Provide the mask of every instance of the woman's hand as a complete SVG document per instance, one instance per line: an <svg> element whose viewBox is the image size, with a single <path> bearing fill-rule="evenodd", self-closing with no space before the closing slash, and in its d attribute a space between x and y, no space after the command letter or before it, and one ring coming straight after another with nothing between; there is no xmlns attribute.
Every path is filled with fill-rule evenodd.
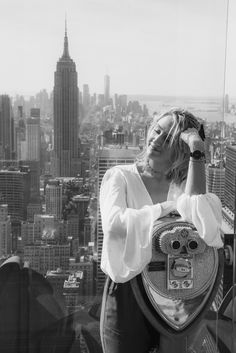
<svg viewBox="0 0 236 353"><path fill-rule="evenodd" d="M180 138L189 146L191 152L193 152L195 150L199 150L203 152L204 150L204 143L200 136L199 136L198 132L196 128L188 128L188 129L184 131L180 134Z"/></svg>

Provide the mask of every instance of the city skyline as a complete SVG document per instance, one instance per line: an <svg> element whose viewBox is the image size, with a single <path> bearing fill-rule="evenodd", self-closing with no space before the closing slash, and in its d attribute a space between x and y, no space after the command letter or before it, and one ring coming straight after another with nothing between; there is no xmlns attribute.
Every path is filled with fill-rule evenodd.
<svg viewBox="0 0 236 353"><path fill-rule="evenodd" d="M109 75L111 79L110 93L161 95L218 96L223 96L226 22L227 1L214 0L200 1L172 0L164 1L142 0L134 1L130 0L121 2L104 0L74 1L34 1L24 0L20 3L15 0L4 1L1 7L0 22L2 27L1 36L2 47L5 55L1 59L0 72L1 78L0 93L32 95L44 88L51 92L53 88L53 77L63 41L65 16L67 18L70 53L74 60L78 71L78 85L81 92L83 84L88 84L92 93L103 93L104 76ZM236 6L231 1L229 11L229 21L227 61L227 79L225 92L236 97L236 89L233 80L235 70L235 52L233 46L233 36L235 26L233 22Z"/></svg>

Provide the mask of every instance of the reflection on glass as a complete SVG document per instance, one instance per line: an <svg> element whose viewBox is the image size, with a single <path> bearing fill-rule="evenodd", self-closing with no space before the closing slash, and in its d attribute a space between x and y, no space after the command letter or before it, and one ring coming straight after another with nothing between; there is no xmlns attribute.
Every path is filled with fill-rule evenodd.
<svg viewBox="0 0 236 353"><path fill-rule="evenodd" d="M12 255L18 256L17 265L9 265L20 278L27 272L27 284L30 279L30 271L24 269L29 268L39 275L48 291L48 297L52 294L55 301L50 301L42 288L37 288L37 299L48 303L47 314L54 308L58 314L59 327L66 320L72 340L84 351L92 352L101 349L99 335L99 314L102 291L105 277L100 268L103 236L98 201L99 189L102 177L107 169L116 164L131 164L144 146L145 134L154 114L178 106L190 110L204 122L206 137L206 175L208 191L217 194L222 202L223 221L222 226L227 247L228 261L225 265L222 284L211 309L207 314L208 325L217 345L221 336L226 338L226 331L235 333L235 300L229 301L235 296L236 262L235 220L236 166L236 137L235 126L236 104L232 91L227 92L225 84L229 1L212 0L178 1L147 0L116 2L105 0L99 5L95 2L69 4L67 11L70 17L64 28L61 16L64 11L59 1L56 9L36 4L19 15L17 0L12 8L3 7L4 20L0 21L5 26L1 33L8 33L7 41L3 37L1 65L1 86L0 105L0 248L1 264ZM165 309L173 323L176 311L181 324L189 319L190 312L182 302L177 302L173 312L168 298ZM1 287L7 315L12 315L11 290L4 292L4 285L11 282L3 265ZM27 86L33 82L39 82L45 76L51 78L46 90ZM45 18L45 11L50 19L43 32L39 18ZM176 269L194 265L186 259L176 264ZM61 28L60 36L51 38L53 28ZM150 285L150 295L158 301L160 294L154 292ZM49 72L45 73L52 53L52 65ZM45 332L50 331L47 320L43 320ZM20 280L14 291L20 295ZM232 342L229 350L235 351L236 344ZM26 27L19 25L19 17ZM17 82L18 73L24 73ZM222 340L229 347L228 340ZM48 38L52 39L48 48ZM25 91L32 93L24 96Z"/></svg>

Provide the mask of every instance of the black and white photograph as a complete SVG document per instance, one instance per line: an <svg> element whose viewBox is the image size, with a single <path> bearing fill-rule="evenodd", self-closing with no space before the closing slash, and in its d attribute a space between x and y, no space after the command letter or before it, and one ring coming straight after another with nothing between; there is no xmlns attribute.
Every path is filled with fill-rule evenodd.
<svg viewBox="0 0 236 353"><path fill-rule="evenodd" d="M236 40L236 1L229 0L1 0L0 9L0 311L0 353L236 353Z"/></svg>

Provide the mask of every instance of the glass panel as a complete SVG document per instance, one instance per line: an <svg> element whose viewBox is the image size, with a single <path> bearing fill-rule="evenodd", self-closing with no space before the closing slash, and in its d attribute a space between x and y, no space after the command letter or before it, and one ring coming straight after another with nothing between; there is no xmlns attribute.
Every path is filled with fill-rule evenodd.
<svg viewBox="0 0 236 353"><path fill-rule="evenodd" d="M27 73L21 80L22 91L16 96L0 95L0 344L2 351L93 353L102 352L100 333L100 315L105 276L100 267L103 237L99 200L99 189L106 170L116 165L132 164L145 147L147 130L154 116L175 106L189 110L200 119L205 129L207 191L217 194L222 202L225 252L207 248L192 228L187 235L189 226L182 224L175 229L168 226L165 234L179 232L186 238L192 236L184 246L177 238L175 245L171 237L169 250L165 253L166 242L159 244L161 251L132 283L132 289L140 307L150 323L160 334L158 353L236 353L236 234L236 168L235 125L236 103L231 96L233 92L230 76L228 91L226 84L226 55L230 64L233 56L234 37L232 33L235 5L223 0L103 0L70 2L67 9L70 19L65 25L64 42L60 59L54 65L53 92L42 91L31 97L21 96L27 89ZM13 0L2 6L0 17L4 26L1 32L10 34L3 38L1 85L4 81L5 67L17 68L17 74L21 72L15 62L11 64L10 46L16 42L36 50L36 43L41 42L38 57L50 51L43 48L52 30L57 28L57 21L64 9L59 0L53 8L48 5L22 8ZM41 19L48 15L52 28L48 28L44 37ZM29 20L22 33L18 20L26 14ZM119 286L108 282L111 298ZM23 52L19 44L17 60L26 59ZM85 78L97 88L92 96ZM103 94L99 93L99 83L104 75ZM179 246L188 248L187 253L179 252ZM5 85L0 87L4 93L8 86L8 76ZM152 249L156 250L155 237Z"/></svg>
<svg viewBox="0 0 236 353"><path fill-rule="evenodd" d="M175 33L171 32L172 27L168 26L167 34L172 33L172 39L168 43L165 51L160 54L161 58L167 54L170 47L173 49L172 64L166 59L165 70L162 74L171 77L168 81L170 91L174 92L158 99L154 96L142 101L154 114L167 110L174 106L184 107L203 119L206 133L206 175L208 191L217 194L222 201L223 221L222 227L225 233L225 242L227 246L225 252L226 260L221 281L214 285L218 290L210 308L205 311L205 317L202 321L200 329L196 329L194 335L188 334L187 329L181 343L177 332L182 323L177 324L172 322L182 314L184 306L179 304L179 300L170 301L160 289L162 281L169 280L163 276L160 267L163 268L154 256L149 268L145 269L144 284L135 283L135 291L143 285L152 304L151 309L145 305L145 301L138 296L137 297L153 325L161 330L160 323L165 326L166 321L170 321L168 326L177 326L176 331L170 330L175 339L170 338L161 345L160 352L230 352L235 352L235 300L235 286L231 287L235 281L235 243L234 239L235 229L234 219L235 207L235 187L236 159L235 148L232 144L235 138L229 139L233 130L234 112L229 103L229 96L226 92L225 82L228 24L228 2L215 3L216 7L216 12L213 17L211 11L212 1L188 3L184 1L177 1L174 5L171 1L171 7L169 17L175 25ZM157 320L151 313L154 307L163 320ZM218 29L217 42L213 39ZM189 315L185 315L185 325L188 320ZM177 313L177 309L181 305L182 311ZM221 267L224 261L221 255ZM210 65L210 61L215 63L215 66ZM165 84L161 88L165 91ZM158 275L152 273L156 270ZM217 61L213 60L217 55ZM201 54L206 53L206 57ZM140 95L137 99L142 99ZM155 281L157 277L160 281Z"/></svg>

